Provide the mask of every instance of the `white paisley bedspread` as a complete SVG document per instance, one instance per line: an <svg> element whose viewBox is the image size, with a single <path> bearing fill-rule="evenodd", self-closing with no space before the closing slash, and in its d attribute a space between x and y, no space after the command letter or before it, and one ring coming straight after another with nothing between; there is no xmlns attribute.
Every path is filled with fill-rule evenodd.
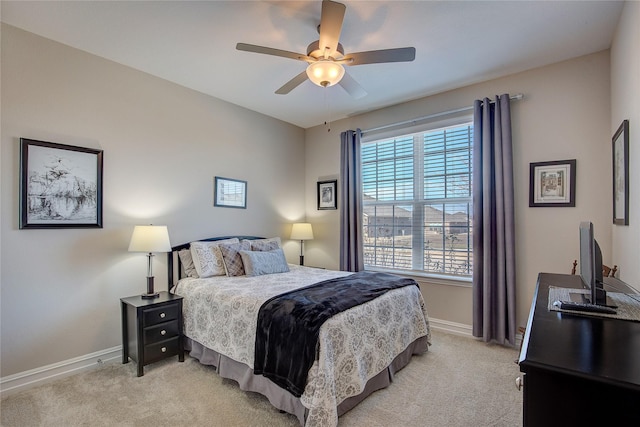
<svg viewBox="0 0 640 427"><path fill-rule="evenodd" d="M319 333L319 355L309 372L306 388L299 400L309 410L305 426L336 426L338 421L337 406L346 398L360 394L368 380L383 370L413 341L424 336L430 337L428 318L421 293L415 285L389 291L381 297L338 314L325 322ZM184 335L226 356L243 363L253 369L257 318L260 307L269 298L294 289L322 281L351 274L347 272L334 271L290 265L291 272L250 277L246 276L230 277L222 276L203 279L184 278L179 281L174 293L183 295Z"/></svg>

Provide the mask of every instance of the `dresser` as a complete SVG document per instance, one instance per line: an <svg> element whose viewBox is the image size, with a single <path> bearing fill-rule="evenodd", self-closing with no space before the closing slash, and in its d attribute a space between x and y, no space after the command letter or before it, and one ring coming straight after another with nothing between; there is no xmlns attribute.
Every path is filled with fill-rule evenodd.
<svg viewBox="0 0 640 427"><path fill-rule="evenodd" d="M618 426L640 426L640 322L585 316L547 310L549 287L582 288L580 276L559 274L540 273L530 312L519 360L520 370L523 374L523 425L527 427L546 426L585 426L589 425ZM616 287L605 286L606 291L630 293L624 289L625 284L614 279L608 282Z"/></svg>
<svg viewBox="0 0 640 427"><path fill-rule="evenodd" d="M182 312L182 297L165 292L160 292L159 297L152 299L144 299L139 295L121 299L123 357L122 364L128 363L129 357L137 363L137 377L142 376L144 366L172 356L177 355L180 362L184 362L184 352L182 334L183 327Z"/></svg>

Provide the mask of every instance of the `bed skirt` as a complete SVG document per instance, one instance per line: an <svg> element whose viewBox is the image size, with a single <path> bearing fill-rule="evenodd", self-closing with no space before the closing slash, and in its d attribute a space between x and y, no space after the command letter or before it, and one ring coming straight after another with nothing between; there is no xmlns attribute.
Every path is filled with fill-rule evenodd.
<svg viewBox="0 0 640 427"><path fill-rule="evenodd" d="M242 390L260 393L266 397L275 408L294 415L299 419L301 425L305 425L306 409L298 398L261 375L254 375L253 370L245 364L234 360L202 345L198 342L185 337L185 349L190 352L190 356L196 358L202 364L214 366L221 377L236 381ZM389 385L392 381L395 374L410 362L412 355L426 352L428 348L427 336L419 338L413 342L401 353L397 356L387 368L369 380L361 394L346 399L338 405L337 411L339 417L354 407L372 393Z"/></svg>

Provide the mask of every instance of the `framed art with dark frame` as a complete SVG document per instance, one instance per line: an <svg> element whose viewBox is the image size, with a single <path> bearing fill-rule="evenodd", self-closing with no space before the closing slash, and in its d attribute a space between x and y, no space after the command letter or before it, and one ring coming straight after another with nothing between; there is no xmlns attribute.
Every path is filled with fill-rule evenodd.
<svg viewBox="0 0 640 427"><path fill-rule="evenodd" d="M74 228L102 228L103 151L101 150L21 138L20 143L20 206L19 229Z"/></svg>
<svg viewBox="0 0 640 427"><path fill-rule="evenodd" d="M617 225L629 225L629 215L629 120L624 120L621 124L612 138L613 184L613 223Z"/></svg>
<svg viewBox="0 0 640 427"><path fill-rule="evenodd" d="M247 203L247 182L242 180L226 178L216 176L214 184L214 206L219 207L239 208L246 209Z"/></svg>
<svg viewBox="0 0 640 427"><path fill-rule="evenodd" d="M337 209L337 180L329 180L325 181L319 181L317 184L317 210L333 210Z"/></svg>
<svg viewBox="0 0 640 427"><path fill-rule="evenodd" d="M529 207L575 207L576 175L576 159L569 160L551 161L544 162L530 163L530 184Z"/></svg>

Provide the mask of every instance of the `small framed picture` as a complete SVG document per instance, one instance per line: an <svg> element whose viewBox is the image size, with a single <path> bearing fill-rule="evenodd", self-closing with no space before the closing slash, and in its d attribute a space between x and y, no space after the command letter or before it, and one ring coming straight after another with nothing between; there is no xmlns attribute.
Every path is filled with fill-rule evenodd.
<svg viewBox="0 0 640 427"><path fill-rule="evenodd" d="M613 223L617 225L628 225L629 209L629 134L629 120L624 120L612 138L613 168Z"/></svg>
<svg viewBox="0 0 640 427"><path fill-rule="evenodd" d="M337 209L337 180L330 180L326 181L319 181L317 184L317 210L333 210Z"/></svg>
<svg viewBox="0 0 640 427"><path fill-rule="evenodd" d="M529 207L575 207L576 173L576 159L571 160L551 161L546 162L530 163L530 188Z"/></svg>
<svg viewBox="0 0 640 427"><path fill-rule="evenodd" d="M241 208L246 210L247 196L247 182L240 180L220 177L216 176L214 184L214 206L219 207Z"/></svg>
<svg viewBox="0 0 640 427"><path fill-rule="evenodd" d="M36 140L20 138L20 208L19 229L76 228L102 228L103 151L99 150Z"/></svg>

